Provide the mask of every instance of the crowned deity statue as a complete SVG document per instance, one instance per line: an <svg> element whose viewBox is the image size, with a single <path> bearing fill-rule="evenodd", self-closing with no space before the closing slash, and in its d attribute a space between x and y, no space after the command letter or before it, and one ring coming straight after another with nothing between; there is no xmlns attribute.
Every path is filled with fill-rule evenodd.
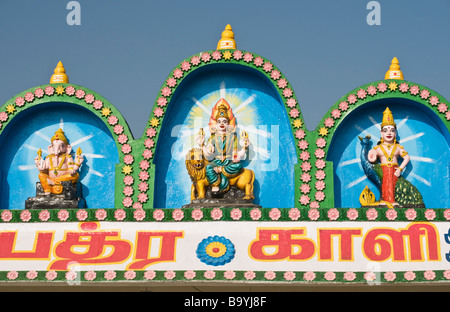
<svg viewBox="0 0 450 312"><path fill-rule="evenodd" d="M401 176L410 160L410 157L404 147L397 142L397 130L393 115L389 108L386 108L383 114L381 126L381 138L377 145L370 149L370 135L365 138L359 138L363 146L361 153L361 159L363 168L369 179L373 181L380 190L381 194L381 199L377 202L367 199L375 196L370 195L368 187L362 192L360 200L363 206L376 205L392 207L424 207L422 197L417 188Z"/></svg>
<svg viewBox="0 0 450 312"><path fill-rule="evenodd" d="M253 190L254 176L254 172L243 167L241 161L247 158L250 142L246 131L240 131L239 140L236 131L236 119L228 102L222 98L216 104L213 108L209 124L210 136L207 141L202 127L195 138L198 148L191 149L186 157L186 167L192 181L191 200L207 198L207 191L209 187L213 197L219 197L228 193L233 186L240 190L244 193L241 199L251 201L254 197Z"/></svg>
<svg viewBox="0 0 450 312"><path fill-rule="evenodd" d="M39 148L38 155L34 160L39 172L39 180L42 186L45 195L57 194L61 194L63 190L62 182L70 182L74 185L79 179L79 174L78 172L84 160L84 157L80 148L79 147L74 158L71 154L72 148L67 139L62 129L58 129L55 134L51 139L51 145L48 146L48 156L44 159L42 156L42 152Z"/></svg>

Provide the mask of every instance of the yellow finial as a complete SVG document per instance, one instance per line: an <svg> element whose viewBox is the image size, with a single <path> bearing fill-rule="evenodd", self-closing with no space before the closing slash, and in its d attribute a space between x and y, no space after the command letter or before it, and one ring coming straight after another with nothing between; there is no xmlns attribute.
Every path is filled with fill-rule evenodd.
<svg viewBox="0 0 450 312"><path fill-rule="evenodd" d="M391 62L390 68L389 69L386 73L385 75L385 79L399 79L404 80L403 73L401 72L398 59L395 57L394 57Z"/></svg>
<svg viewBox="0 0 450 312"><path fill-rule="evenodd" d="M67 74L65 73L65 69L61 61L59 61L59 62L54 70L54 74L51 76L50 81L51 84L56 83L69 83L69 80Z"/></svg>
<svg viewBox="0 0 450 312"><path fill-rule="evenodd" d="M228 49L236 49L236 43L234 39L234 34L232 30L232 28L230 24L229 24L224 28L226 29L222 32L222 36L217 45L217 50Z"/></svg>

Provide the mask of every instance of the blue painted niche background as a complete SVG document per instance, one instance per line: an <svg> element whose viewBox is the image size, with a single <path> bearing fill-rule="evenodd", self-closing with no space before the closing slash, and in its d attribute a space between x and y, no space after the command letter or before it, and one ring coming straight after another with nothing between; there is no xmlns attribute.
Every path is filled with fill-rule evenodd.
<svg viewBox="0 0 450 312"><path fill-rule="evenodd" d="M79 146L83 152L85 159L80 170L80 179L83 195L87 208L114 208L115 164L119 162L117 147L108 129L99 118L84 108L69 103L48 103L32 107L17 115L7 126L0 137L0 148L1 196L0 201L2 209L24 209L26 198L36 196L35 186L38 181L38 172L33 159L37 156L37 150L41 148L43 158L48 155L47 148L50 144L50 139L58 128L62 128L72 147L73 156Z"/></svg>
<svg viewBox="0 0 450 312"><path fill-rule="evenodd" d="M297 160L293 137L284 105L277 92L269 80L257 71L246 67L233 64L213 64L198 69L185 78L174 94L166 113L158 141L154 160L155 166L155 177L154 208L179 208L191 202L190 196L191 182L185 167L185 156L189 149L197 146L194 139L200 128L204 127L206 141L210 135L208 125L213 107L222 97L229 103L236 118L239 132L244 128L248 133L251 144L248 159L242 162L244 167L255 171L254 202L264 207L294 207L294 166Z"/></svg>
<svg viewBox="0 0 450 312"><path fill-rule="evenodd" d="M373 146L378 143L380 136L380 127L384 110L388 106L393 114L397 127L397 139L410 155L411 159L402 175L421 191L426 208L449 208L450 188L449 170L450 166L450 154L449 149L450 135L442 121L430 109L419 103L404 99L383 99L368 103L351 112L339 126L333 137L332 143L329 148L327 160L334 161L334 183L335 203L336 207L360 207L359 197L366 184L379 200L380 193L373 183L365 177L360 160L361 145L358 136L364 137L369 134L372 138Z"/></svg>

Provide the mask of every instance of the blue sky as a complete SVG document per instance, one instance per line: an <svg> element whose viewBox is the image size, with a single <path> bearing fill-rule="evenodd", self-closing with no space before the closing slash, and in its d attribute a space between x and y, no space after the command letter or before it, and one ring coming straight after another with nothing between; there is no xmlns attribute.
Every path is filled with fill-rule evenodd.
<svg viewBox="0 0 450 312"><path fill-rule="evenodd" d="M196 53L214 49L226 24L232 24L238 49L254 52L270 60L282 71L294 88L308 129L313 130L327 111L339 98L360 85L382 79L393 57L397 57L406 80L422 84L450 99L450 0L417 1L413 0L380 0L381 12L381 26L369 26L366 21L368 0L267 1L263 0L197 1L79 0L81 8L81 26L69 26L66 22L68 0L0 0L0 104L4 104L17 93L35 86L47 83L58 61L63 62L71 82L92 89L106 98L117 107L127 120L135 138L141 137L159 90L169 74L182 60Z"/></svg>

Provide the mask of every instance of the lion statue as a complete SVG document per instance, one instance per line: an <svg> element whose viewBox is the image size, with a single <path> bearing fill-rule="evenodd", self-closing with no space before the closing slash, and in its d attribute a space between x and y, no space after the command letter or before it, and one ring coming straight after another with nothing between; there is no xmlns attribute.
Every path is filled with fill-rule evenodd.
<svg viewBox="0 0 450 312"><path fill-rule="evenodd" d="M204 199L206 194L206 189L210 184L206 176L206 167L209 161L204 157L202 149L198 148L193 148L186 154L185 165L192 182L191 191L191 200L200 199ZM229 179L229 186L235 186L246 194L242 199L247 200L255 199L253 192L255 176L252 170L243 168L237 176Z"/></svg>

